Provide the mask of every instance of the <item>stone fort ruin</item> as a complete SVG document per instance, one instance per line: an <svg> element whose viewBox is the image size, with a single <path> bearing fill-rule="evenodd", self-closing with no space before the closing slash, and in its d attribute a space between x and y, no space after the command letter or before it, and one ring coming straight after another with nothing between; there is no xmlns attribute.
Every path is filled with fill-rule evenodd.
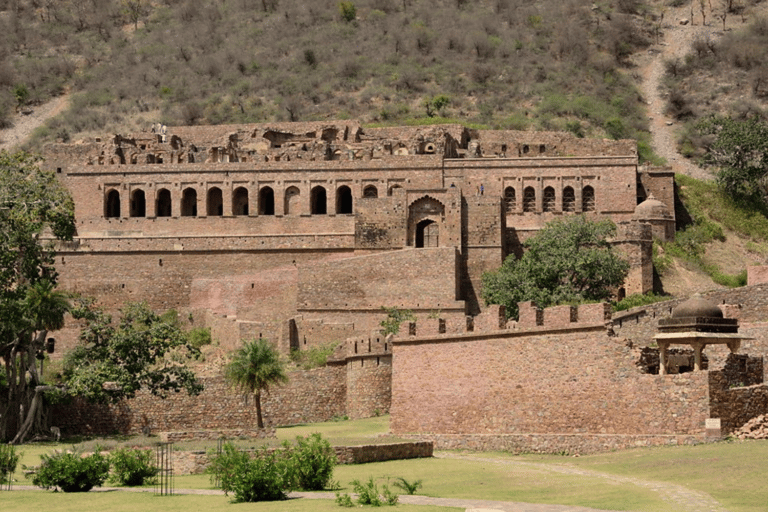
<svg viewBox="0 0 768 512"><path fill-rule="evenodd" d="M518 337L527 323L507 324L498 308L486 307L479 299L482 272L498 268L507 255L521 253L521 243L554 218L579 214L612 219L619 228L614 243L633 265L620 295L652 290L652 238L671 240L675 231L673 173L668 169L639 166L635 141L588 140L561 133L473 130L457 125L364 129L354 121L329 122L179 127L153 126L150 132L47 146L45 165L56 172L72 193L76 205L77 235L74 241L60 246L56 260L62 288L97 297L108 309L117 310L125 301L146 300L156 310L178 309L210 327L223 346L234 349L242 339L257 336L272 340L283 354L335 341L344 342L326 367L295 375L288 387L274 392L265 407L274 425L328 419L337 416L364 417L393 410L393 431L422 433L426 427L402 423L403 404L417 403L403 393L400 366L411 347L424 348L428 342L407 343L383 338L378 332L383 306L413 310L417 320L406 334L437 336L445 346L501 331ZM247 411L221 418L228 399L219 377L211 376L206 393L196 399L180 396L177 414L173 405L159 407L145 396L113 414L109 428L133 432L140 428L139 411L153 423L153 431L192 428L235 428L250 418ZM564 334L587 323L604 337L610 320L603 314L578 310L561 329ZM57 347L66 350L77 338L74 324L58 333ZM490 421L486 429L509 429Z"/></svg>

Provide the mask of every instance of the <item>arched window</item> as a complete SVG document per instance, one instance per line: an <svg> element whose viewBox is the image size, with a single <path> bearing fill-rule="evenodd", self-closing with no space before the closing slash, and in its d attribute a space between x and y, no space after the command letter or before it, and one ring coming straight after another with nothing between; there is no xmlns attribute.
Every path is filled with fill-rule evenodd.
<svg viewBox="0 0 768 512"><path fill-rule="evenodd" d="M534 212L536 208L536 195L534 187L527 187L524 189L523 206L523 212Z"/></svg>
<svg viewBox="0 0 768 512"><path fill-rule="evenodd" d="M349 214L353 213L353 200L351 190L348 186L345 185L338 188L336 194L336 214Z"/></svg>
<svg viewBox="0 0 768 512"><path fill-rule="evenodd" d="M285 192L284 211L285 215L293 214L295 215L300 213L300 189L294 186L288 187Z"/></svg>
<svg viewBox="0 0 768 512"><path fill-rule="evenodd" d="M170 217L172 213L172 203L171 194L169 190L163 188L163 189L158 190L157 194L156 203L156 215L159 217Z"/></svg>
<svg viewBox="0 0 768 512"><path fill-rule="evenodd" d="M516 209L516 193L514 187L505 187L504 197L506 212L509 213L514 213Z"/></svg>
<svg viewBox="0 0 768 512"><path fill-rule="evenodd" d="M219 216L223 215L223 198L221 189L217 187L213 187L208 190L207 197L207 208L206 208L208 216Z"/></svg>
<svg viewBox="0 0 768 512"><path fill-rule="evenodd" d="M243 187L239 187L234 190L232 200L232 209L234 215L248 215L249 211L249 197L248 190Z"/></svg>
<svg viewBox="0 0 768 512"><path fill-rule="evenodd" d="M130 217L146 217L146 199L145 194L143 190L136 190L132 192L130 204Z"/></svg>
<svg viewBox="0 0 768 512"><path fill-rule="evenodd" d="M182 197L181 212L181 216L197 216L197 193L195 189L191 188L188 188L183 191Z"/></svg>
<svg viewBox="0 0 768 512"><path fill-rule="evenodd" d="M321 215L327 213L327 202L326 191L324 187L320 186L315 186L311 191L311 213Z"/></svg>
<svg viewBox="0 0 768 512"><path fill-rule="evenodd" d="M415 247L419 248L428 247L438 247L439 241L439 226L435 221L427 219L418 223L416 231Z"/></svg>
<svg viewBox="0 0 768 512"><path fill-rule="evenodd" d="M543 199L542 208L544 212L555 212L555 191L553 187L546 187L543 192Z"/></svg>
<svg viewBox="0 0 768 512"><path fill-rule="evenodd" d="M563 191L563 199L562 197L563 205L563 212L575 212L575 196L574 189L568 185Z"/></svg>
<svg viewBox="0 0 768 512"><path fill-rule="evenodd" d="M398 189L403 188L399 185L395 184L388 189L388 196L392 196L395 189Z"/></svg>
<svg viewBox="0 0 768 512"><path fill-rule="evenodd" d="M275 215L275 207L274 192L272 188L267 186L262 188L259 192L259 215Z"/></svg>
<svg viewBox="0 0 768 512"><path fill-rule="evenodd" d="M582 192L582 210L585 212L591 212L596 210L595 201L594 189L590 186L585 186Z"/></svg>
<svg viewBox="0 0 768 512"><path fill-rule="evenodd" d="M376 187L372 185L371 185L364 187L363 193L363 197L368 198L377 198L378 196L378 191Z"/></svg>
<svg viewBox="0 0 768 512"><path fill-rule="evenodd" d="M110 189L106 196L105 203L105 218L120 218L120 195L118 191L114 189Z"/></svg>

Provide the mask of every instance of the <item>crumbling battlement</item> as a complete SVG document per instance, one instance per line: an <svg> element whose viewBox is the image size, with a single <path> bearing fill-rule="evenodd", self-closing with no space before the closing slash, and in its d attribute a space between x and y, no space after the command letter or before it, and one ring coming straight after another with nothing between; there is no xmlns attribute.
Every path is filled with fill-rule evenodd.
<svg viewBox="0 0 768 512"><path fill-rule="evenodd" d="M590 140L578 138L568 133L470 130L458 125L439 125L423 127L403 127L362 129L357 121L327 121L329 122L271 123L244 125L197 126L169 127L155 123L149 131L135 134L115 135L107 139L95 138L73 144L50 144L44 150L47 156L76 165L115 165L209 163L345 160L369 160L414 155L440 155L445 158L525 158L545 156L604 155L637 156L635 141Z"/></svg>

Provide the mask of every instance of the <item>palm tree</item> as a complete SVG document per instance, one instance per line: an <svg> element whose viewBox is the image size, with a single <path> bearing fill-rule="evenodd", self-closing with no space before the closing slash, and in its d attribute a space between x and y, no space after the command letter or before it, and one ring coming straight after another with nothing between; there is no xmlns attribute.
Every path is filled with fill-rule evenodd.
<svg viewBox="0 0 768 512"><path fill-rule="evenodd" d="M235 352L233 359L229 362L225 369L225 375L230 384L244 392L249 392L254 394L257 416L257 422L258 428L264 428L260 400L262 390L267 391L271 384L287 382L288 378L285 372L285 365L280 359L277 352L268 341L260 338L247 342Z"/></svg>

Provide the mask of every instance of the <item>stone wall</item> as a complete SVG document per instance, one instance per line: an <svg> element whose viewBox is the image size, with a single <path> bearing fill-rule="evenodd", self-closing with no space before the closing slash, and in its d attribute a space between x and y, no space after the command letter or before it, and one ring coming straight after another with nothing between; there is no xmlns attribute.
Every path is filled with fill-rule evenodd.
<svg viewBox="0 0 768 512"><path fill-rule="evenodd" d="M193 397L184 393L172 394L164 400L142 391L133 399L121 402L114 406L88 404L78 400L72 404L56 407L54 414L64 435L78 433L92 435L133 434L141 433L143 427L149 427L151 432L247 429L256 426L256 412L252 397L243 395L230 388L221 377L201 378L205 388L200 395ZM345 414L346 402L345 366L328 366L314 370L289 372L289 384L271 387L269 392L262 396L262 408L265 424L273 426L325 421Z"/></svg>
<svg viewBox="0 0 768 512"><path fill-rule="evenodd" d="M379 353L381 354L363 355L347 358L347 400L346 407L347 415L352 419L366 418L383 414L388 414L391 400L392 364L392 353Z"/></svg>
<svg viewBox="0 0 768 512"><path fill-rule="evenodd" d="M439 434L476 434L492 432L500 434L556 433L567 434L660 435L697 435L703 432L705 419L709 418L708 375L704 372L665 376L643 374L635 365L636 356L623 339L609 336L603 326L552 330L545 327L516 332L507 330L483 335L468 335L449 338L416 338L395 340L393 347L394 366L392 387L391 430L396 434L427 432Z"/></svg>
<svg viewBox="0 0 768 512"><path fill-rule="evenodd" d="M532 433L530 434L427 434L417 435L401 434L400 437L431 441L437 450L501 451L515 454L530 453L558 454L581 455L651 446L682 445L700 444L704 439L697 435L624 435L602 434L554 434Z"/></svg>
<svg viewBox="0 0 768 512"><path fill-rule="evenodd" d="M428 458L433 456L433 443L428 441L411 442L375 445L343 446L333 446L338 464L360 464L393 460L401 460L417 458ZM174 475L201 474L205 472L210 462L210 455L203 451L173 451L171 457Z"/></svg>

